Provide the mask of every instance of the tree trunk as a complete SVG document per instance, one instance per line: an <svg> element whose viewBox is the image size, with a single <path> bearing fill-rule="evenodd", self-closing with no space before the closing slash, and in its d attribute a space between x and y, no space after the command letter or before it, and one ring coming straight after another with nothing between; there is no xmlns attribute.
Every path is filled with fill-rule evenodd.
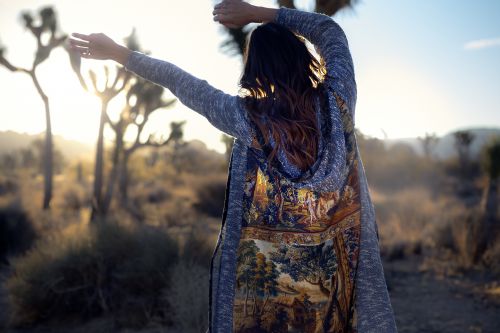
<svg viewBox="0 0 500 333"><path fill-rule="evenodd" d="M253 289L252 287L253 301L254 299L252 311L252 314L254 317L257 311L257 304L256 291L256 287L255 285Z"/></svg>
<svg viewBox="0 0 500 333"><path fill-rule="evenodd" d="M493 229L497 221L498 211L498 180L494 179L490 179L488 184L484 207L485 214L487 218L485 222L489 225L486 226Z"/></svg>
<svg viewBox="0 0 500 333"><path fill-rule="evenodd" d="M104 129L106 121L106 115L108 102L104 101L103 100L101 108L101 114L98 134L98 138L96 148L95 162L94 173L94 181L92 203L91 221L95 221L96 217L100 216L102 213L102 196L103 178L104 156Z"/></svg>
<svg viewBox="0 0 500 333"><path fill-rule="evenodd" d="M116 132L116 136L115 145L112 158L112 168L109 175L108 180L107 189L103 200L102 207L102 215L106 216L109 210L111 203L116 182L118 177L120 161L120 156L122 155L123 147L123 129L119 123Z"/></svg>
<svg viewBox="0 0 500 333"><path fill-rule="evenodd" d="M125 151L127 152L124 152L122 160L120 164L119 171L119 185L120 199L120 203L122 206L126 206L128 202L128 181L129 183L128 174L128 164L130 157L131 153L129 151Z"/></svg>
<svg viewBox="0 0 500 333"><path fill-rule="evenodd" d="M245 317L248 316L247 303L249 294L249 290L248 277L246 279L246 291L244 307L244 315Z"/></svg>
<svg viewBox="0 0 500 333"><path fill-rule="evenodd" d="M53 190L53 140L51 128L51 124L49 104L48 98L44 98L45 109L46 125L45 141L44 158L44 190L43 209L46 210L50 209L50 203L52 198Z"/></svg>
<svg viewBox="0 0 500 333"><path fill-rule="evenodd" d="M265 299L259 313L262 317L262 315L264 311L265 307L267 304L270 294L268 293L267 292Z"/></svg>
<svg viewBox="0 0 500 333"><path fill-rule="evenodd" d="M84 180L83 177L83 169L82 162L79 162L77 165L76 170L77 178L77 182L82 184Z"/></svg>
<svg viewBox="0 0 500 333"><path fill-rule="evenodd" d="M45 211L46 210L50 209L50 203L52 198L53 186L53 140L51 126L51 121L49 101L48 97L46 96L41 87L36 76L35 69L29 73L29 74L37 90L43 101L45 108L46 129L45 134L45 141L43 161L44 185L44 195L42 207Z"/></svg>
<svg viewBox="0 0 500 333"><path fill-rule="evenodd" d="M483 254L485 252L500 230L498 223L498 180L494 179L489 179L483 194L481 205L481 221L477 221L481 224L475 228L479 228L479 232L476 232L478 239L476 240L478 245L476 251L473 256L473 262L477 263Z"/></svg>

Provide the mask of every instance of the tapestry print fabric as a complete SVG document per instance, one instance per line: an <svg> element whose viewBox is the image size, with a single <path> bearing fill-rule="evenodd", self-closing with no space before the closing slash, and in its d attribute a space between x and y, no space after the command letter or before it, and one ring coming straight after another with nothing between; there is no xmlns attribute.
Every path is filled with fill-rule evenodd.
<svg viewBox="0 0 500 333"><path fill-rule="evenodd" d="M241 236L237 253L236 288L233 310L233 332L356 332L356 315L354 305L354 283L359 251L360 229L360 210L359 189L356 159L352 158L348 180L341 191L320 192L304 188L296 188L285 178L269 170L262 156L250 154L247 161L243 207L243 216ZM348 114L344 107L343 114L346 127L349 130ZM346 133L348 138L353 133Z"/></svg>

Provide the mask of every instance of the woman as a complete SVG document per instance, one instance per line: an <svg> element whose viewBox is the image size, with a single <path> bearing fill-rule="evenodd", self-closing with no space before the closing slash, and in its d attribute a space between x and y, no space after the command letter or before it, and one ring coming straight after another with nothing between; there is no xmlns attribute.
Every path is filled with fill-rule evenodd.
<svg viewBox="0 0 500 333"><path fill-rule="evenodd" d="M376 221L354 133L354 116L356 88L352 61L344 31L329 16L285 8L274 9L255 6L236 0L224 0L213 9L214 20L230 28L240 27L252 22L263 23L254 29L248 38L244 59L245 64L240 83L242 96L231 96L194 77L171 63L153 58L119 45L103 34L72 34L81 40L71 40L71 44L86 58L116 60L131 72L171 90L182 103L204 116L217 128L235 138L231 157L221 229L211 263L209 332L397 332L380 259ZM304 38L313 44L324 63L318 61L307 49Z"/></svg>

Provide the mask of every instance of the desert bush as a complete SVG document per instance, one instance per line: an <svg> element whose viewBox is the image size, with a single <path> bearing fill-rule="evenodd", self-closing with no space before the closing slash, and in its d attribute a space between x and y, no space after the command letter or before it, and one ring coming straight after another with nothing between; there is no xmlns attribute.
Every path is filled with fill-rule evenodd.
<svg viewBox="0 0 500 333"><path fill-rule="evenodd" d="M453 216L437 227L433 238L437 249L445 249L451 251L458 266L465 268L469 268L473 265L479 250L479 235L480 219L481 215L477 209L468 209L462 211L462 214Z"/></svg>
<svg viewBox="0 0 500 333"><path fill-rule="evenodd" d="M491 246L487 249L483 255L482 260L482 261L484 265L495 277L500 278L500 243L498 239L495 243L494 241Z"/></svg>
<svg viewBox="0 0 500 333"><path fill-rule="evenodd" d="M170 201L165 209L163 213L162 219L167 227L178 227L191 226L197 221L197 217L195 213L192 208L192 204L190 200L183 196L174 196Z"/></svg>
<svg viewBox="0 0 500 333"><path fill-rule="evenodd" d="M197 202L192 206L200 212L208 215L214 217L221 217L223 209L226 187L226 182L222 180L212 179L208 181L201 183L197 189Z"/></svg>
<svg viewBox="0 0 500 333"><path fill-rule="evenodd" d="M209 267L213 252L213 245L209 243L206 236L200 233L196 233L192 231L188 234L183 243L181 254L181 261L187 262L191 262L204 267Z"/></svg>
<svg viewBox="0 0 500 333"><path fill-rule="evenodd" d="M169 287L163 290L162 294L167 303L174 305L173 310L173 327L176 332L194 333L205 332L207 328L208 320L209 276L210 260L214 249L203 234L191 231L184 239L181 249L180 259L174 268L170 278Z"/></svg>
<svg viewBox="0 0 500 333"><path fill-rule="evenodd" d="M167 191L164 187L156 187L148 192L147 195L147 201L150 203L161 203L171 198L171 193Z"/></svg>
<svg viewBox="0 0 500 333"><path fill-rule="evenodd" d="M17 192L19 188L19 184L15 181L10 179L5 178L1 177L3 178L0 178L0 196L3 195Z"/></svg>
<svg viewBox="0 0 500 333"><path fill-rule="evenodd" d="M422 244L420 241L416 241L408 242L403 241L399 242L395 242L389 245L381 246L381 254L385 259L389 261L406 259L408 256L415 255L420 255L422 252Z"/></svg>
<svg viewBox="0 0 500 333"><path fill-rule="evenodd" d="M164 185L160 185L156 182L148 181L143 184L135 187L132 196L134 202L138 205L142 205L145 203L161 203L166 201L172 198L172 194Z"/></svg>
<svg viewBox="0 0 500 333"><path fill-rule="evenodd" d="M36 238L36 232L31 220L19 201L13 201L6 206L0 208L0 262L8 263L8 257L12 255L17 255L23 253L31 247Z"/></svg>
<svg viewBox="0 0 500 333"><path fill-rule="evenodd" d="M163 296L168 304L175 304L173 313L174 321L174 325L178 332L193 333L206 332L208 325L208 311L209 289L209 272L208 268L191 261L180 261L175 265L170 282L170 288L163 291Z"/></svg>
<svg viewBox="0 0 500 333"><path fill-rule="evenodd" d="M87 194L83 188L75 186L71 186L64 191L62 199L62 208L68 210L77 211L87 206L90 206L91 202L91 197Z"/></svg>
<svg viewBox="0 0 500 333"><path fill-rule="evenodd" d="M62 325L80 323L94 318L111 316L116 327L141 327L152 320L156 320L167 325L171 323L170 312L171 306L165 303L159 292L169 286L169 277L173 266L178 260L178 244L166 234L150 228L133 226L126 226L110 221L93 225L75 225L41 240L34 247L26 256L15 260L13 265L14 273L6 284L12 311L10 321L11 326L29 326L46 322L56 322Z"/></svg>
<svg viewBox="0 0 500 333"><path fill-rule="evenodd" d="M372 187L373 198L381 242L381 249L382 255L388 259L402 259L409 255L418 254L425 248L429 248L431 245L428 239L428 235L432 233L441 216L442 207L446 204L441 200L433 197L432 193L428 189L421 187L410 187L395 193L389 192L378 192Z"/></svg>

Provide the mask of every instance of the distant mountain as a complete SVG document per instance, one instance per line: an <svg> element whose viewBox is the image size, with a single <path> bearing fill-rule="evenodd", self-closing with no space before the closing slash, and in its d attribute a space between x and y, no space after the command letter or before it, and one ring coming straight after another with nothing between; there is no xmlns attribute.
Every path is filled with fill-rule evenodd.
<svg viewBox="0 0 500 333"><path fill-rule="evenodd" d="M44 133L34 134L19 133L12 131L0 131L0 155L17 150L28 147L34 139L44 138ZM54 139L55 147L62 152L63 155L69 160L77 158L91 158L94 150L93 145L88 144L73 140L69 140L55 134Z"/></svg>
<svg viewBox="0 0 500 333"><path fill-rule="evenodd" d="M24 148L29 146L33 140L44 137L43 133L33 135L11 131L0 131L0 155L9 152ZM88 144L73 140L68 140L60 136L55 136L54 141L56 146L68 160L79 158L93 158L94 145ZM471 151L474 156L478 154L481 148L491 137L500 136L500 128L464 128L459 130L470 130L475 136L471 146ZM454 138L453 131L441 137L440 137L435 149L435 153L436 157L444 159L449 157L455 154ZM395 144L402 143L407 144L413 148L417 154L423 154L422 146L418 138L402 138L398 139L387 139L383 141L387 148ZM205 144L199 140L191 140L186 149L200 153L203 151L207 158L209 153L219 155L221 155L215 151L207 148ZM146 151L141 152L146 154Z"/></svg>
<svg viewBox="0 0 500 333"><path fill-rule="evenodd" d="M54 142L57 149L60 150L66 159L71 160L76 158L93 159L94 149L95 151L94 145L88 144L73 140L69 140L57 135L54 138ZM0 155L28 147L34 139L44 138L44 133L34 134L19 133L12 131L0 131ZM214 150L207 148L206 144L202 141L196 139L188 142L187 143L183 150L187 153L196 154L202 154L206 159L211 161L213 160L218 161L223 155ZM138 154L148 155L148 149L138 150Z"/></svg>
<svg viewBox="0 0 500 333"><path fill-rule="evenodd" d="M466 130L474 134L474 139L471 145L471 153L473 157L477 156L479 154L481 147L493 137L500 136L500 127L498 128L462 128L457 130ZM435 156L442 159L448 158L456 154L454 134L453 133L457 131L452 131L441 137L439 137L439 140L435 148ZM384 140L386 147L390 147L395 144L400 143L404 143L410 145L418 154L422 155L423 151L422 146L418 138L403 138L399 139L388 139Z"/></svg>

